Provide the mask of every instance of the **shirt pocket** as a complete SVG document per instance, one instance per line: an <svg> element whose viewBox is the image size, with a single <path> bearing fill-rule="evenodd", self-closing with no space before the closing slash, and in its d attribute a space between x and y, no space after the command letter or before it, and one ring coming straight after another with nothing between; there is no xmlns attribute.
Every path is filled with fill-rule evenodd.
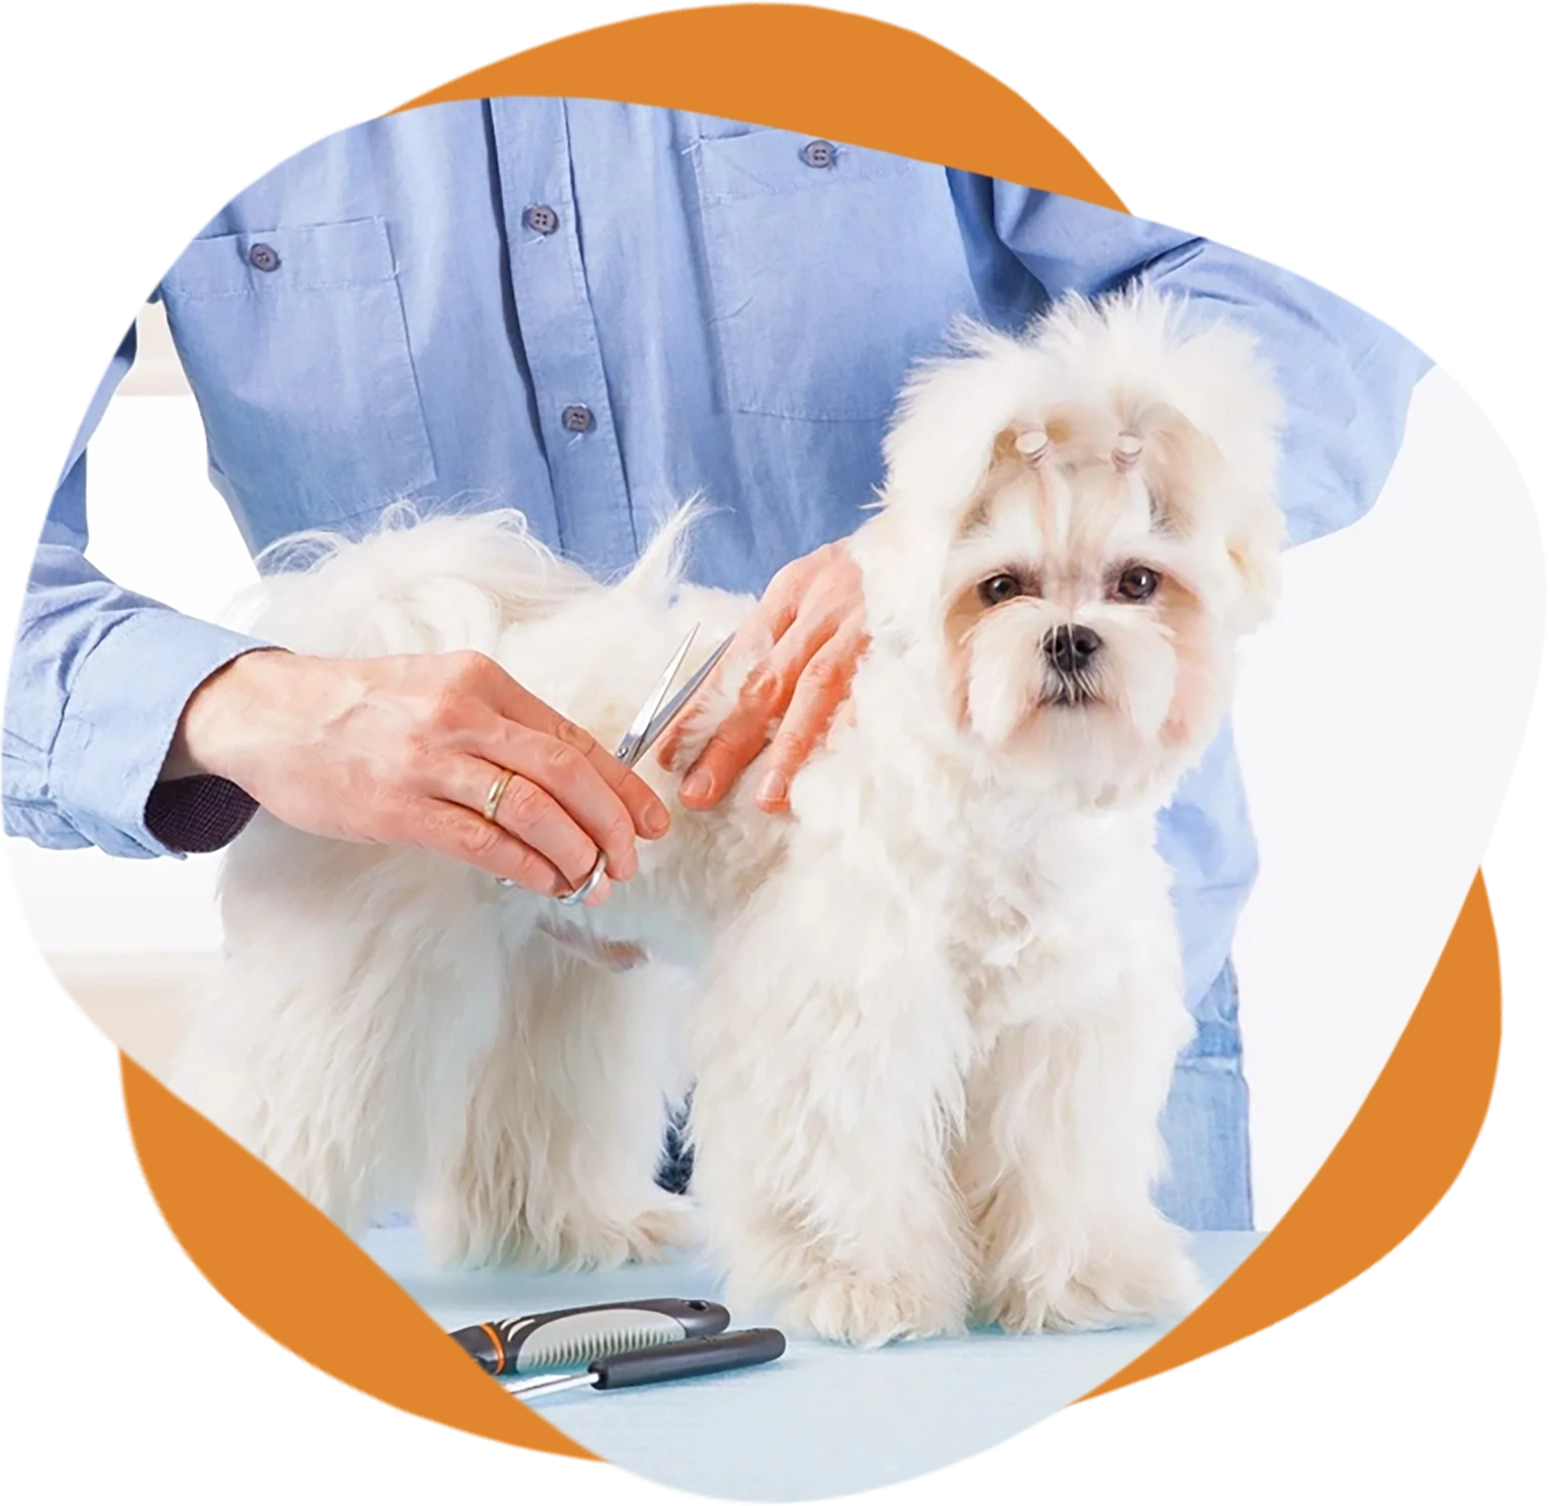
<svg viewBox="0 0 1550 1506"><path fill-rule="evenodd" d="M195 240L162 283L161 292L174 338L207 430L212 475L231 502L250 544L257 548L297 529L329 527L379 510L435 481L436 470L417 385L397 273L386 226L378 217L250 232Z"/></svg>
<svg viewBox="0 0 1550 1506"><path fill-rule="evenodd" d="M891 415L903 377L916 358L940 349L951 317L973 307L973 290L945 170L926 163L774 129L758 129L719 138L701 135L694 148L714 328L730 404L739 412L821 421L875 421Z"/></svg>

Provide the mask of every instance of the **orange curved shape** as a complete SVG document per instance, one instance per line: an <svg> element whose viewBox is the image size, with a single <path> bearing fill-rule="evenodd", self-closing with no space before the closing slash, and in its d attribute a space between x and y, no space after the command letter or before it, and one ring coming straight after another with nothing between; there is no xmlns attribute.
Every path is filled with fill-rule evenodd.
<svg viewBox="0 0 1550 1506"><path fill-rule="evenodd" d="M126 1057L122 1061L126 1110L137 1153L160 1212L189 1257L212 1284L257 1327L319 1369L405 1411L500 1441L585 1458L595 1457L525 1406L514 1406L509 1395L473 1365L413 1299L337 1227L279 1177Z"/></svg>
<svg viewBox="0 0 1550 1506"><path fill-rule="evenodd" d="M624 99L794 129L1007 179L1119 209L1124 205L1067 140L1013 92L963 59L910 31L850 15L811 7L751 5L668 13L621 23L545 45L461 78L402 107L497 95L532 94ZM207 1279L256 1325L317 1367L395 1406L483 1436L579 1457L593 1457L475 1371L420 1308L353 1243L268 1170L126 1059L124 1100L142 1167L168 1224ZM1386 1068L1341 1142L1295 1205L1236 1273L1192 1315L1093 1395L1157 1374L1270 1325L1338 1288L1387 1253L1414 1229L1447 1190L1474 1143L1488 1106L1500 1039L1500 983L1494 932L1482 878L1477 878L1425 993ZM370 1310L370 1330L349 1326L347 1316Z"/></svg>
<svg viewBox="0 0 1550 1506"><path fill-rule="evenodd" d="M652 15L563 38L467 74L400 107L404 110L450 101L516 95L626 100L828 136L849 143L1020 182L1123 211L1119 198L1069 142L1015 92L966 60L909 30L841 12L808 6L734 5Z"/></svg>
<svg viewBox="0 0 1550 1506"><path fill-rule="evenodd" d="M1093 1397L1161 1373L1269 1327L1338 1289L1377 1262L1415 1229L1446 1193L1470 1154L1488 1109L1498 1060L1501 1030L1500 972L1495 932L1483 876L1477 873L1452 933L1405 1031L1351 1124L1303 1193L1248 1258L1202 1305L1129 1365L1088 1394Z"/></svg>

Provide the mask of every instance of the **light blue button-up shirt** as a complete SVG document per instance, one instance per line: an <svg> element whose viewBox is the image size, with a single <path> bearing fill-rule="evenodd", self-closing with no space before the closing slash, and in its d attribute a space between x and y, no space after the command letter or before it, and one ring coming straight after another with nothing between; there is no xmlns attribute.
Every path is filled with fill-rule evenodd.
<svg viewBox="0 0 1550 1506"><path fill-rule="evenodd" d="M855 529L880 477L880 441L903 376L960 312L1013 328L1067 289L1099 294L1144 271L1159 285L1214 303L1258 332L1290 402L1282 497L1294 543L1348 524L1371 505L1397 452L1410 392L1427 359L1394 332L1306 281L1193 236L1077 201L842 144L813 152L804 136L685 113L611 103L518 99L441 105L365 124L316 144L245 190L202 231L157 289L208 433L209 473L254 552L298 528L366 529L387 502L409 495L428 507L518 506L546 542L601 573L627 568L660 516L698 490L718 506L695 545L692 572L706 582L756 592L782 563ZM135 352L130 333L83 425L50 508L26 600L4 724L5 829L48 845L147 857L168 851L146 824L146 803L187 696L251 640L187 618L102 578L87 561L86 441ZM1160 822L1159 842L1173 869L1192 1000L1220 974L1257 861L1229 732L1223 733Z"/></svg>

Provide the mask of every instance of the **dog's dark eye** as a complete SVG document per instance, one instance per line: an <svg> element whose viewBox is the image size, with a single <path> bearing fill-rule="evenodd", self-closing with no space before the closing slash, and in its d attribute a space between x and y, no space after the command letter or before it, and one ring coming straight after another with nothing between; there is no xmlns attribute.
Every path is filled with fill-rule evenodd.
<svg viewBox="0 0 1550 1506"><path fill-rule="evenodd" d="M996 606L1024 594L1023 583L1013 575L1002 573L991 577L981 583L978 589L981 600L988 606Z"/></svg>
<svg viewBox="0 0 1550 1506"><path fill-rule="evenodd" d="M1115 585L1116 594L1127 601L1140 602L1147 600L1155 593L1161 583L1158 573L1146 566L1132 566L1121 574Z"/></svg>

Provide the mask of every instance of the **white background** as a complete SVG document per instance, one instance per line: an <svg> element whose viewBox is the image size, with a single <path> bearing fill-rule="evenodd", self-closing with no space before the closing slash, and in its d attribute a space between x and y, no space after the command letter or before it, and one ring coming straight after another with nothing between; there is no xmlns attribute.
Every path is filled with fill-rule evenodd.
<svg viewBox="0 0 1550 1506"><path fill-rule="evenodd" d="M1410 1015L1479 861L1515 752L1542 629L1533 509L1499 440L1451 377L1434 370L1417 390L1404 448L1377 507L1360 524L1288 555L1283 605L1274 623L1248 644L1234 718L1264 872L1241 924L1235 955L1242 989L1257 1226L1270 1228L1309 1181L1361 1104ZM109 577L206 619L220 615L254 573L235 525L205 476L203 434L192 396L119 395L91 444L92 560ZM218 948L214 856L158 864L112 859L94 850L49 851L13 837L6 844L23 909L45 954L94 978L121 970L134 1002L107 999L116 1039L155 1069L176 1025L123 1020L131 1008L168 1015L152 980L187 976L166 954ZM165 392L155 356L163 349L180 379L164 325L153 309L140 315L146 358L135 385Z"/></svg>

